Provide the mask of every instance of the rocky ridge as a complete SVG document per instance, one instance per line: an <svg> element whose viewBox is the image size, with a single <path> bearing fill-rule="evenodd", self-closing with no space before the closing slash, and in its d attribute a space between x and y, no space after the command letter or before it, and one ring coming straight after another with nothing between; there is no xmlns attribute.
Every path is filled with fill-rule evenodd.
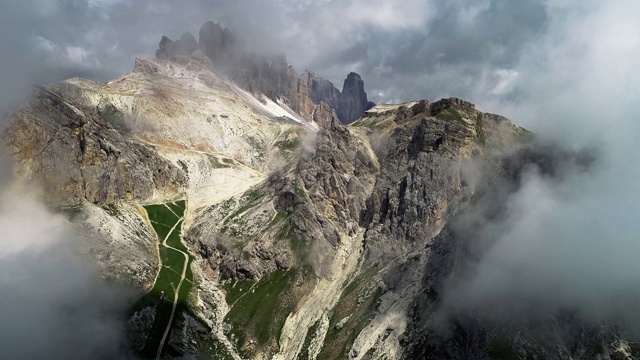
<svg viewBox="0 0 640 360"><path fill-rule="evenodd" d="M222 28L220 24L209 21L202 26L199 32L199 42L195 41L193 35L187 32L174 42L163 35L156 53L157 58L181 61L200 48L212 62L212 67L218 71L224 71L241 87L254 94L263 94L275 102L281 101L307 121L313 121L325 128L338 123L348 124L356 120L366 110L376 105L368 100L364 87L364 83L358 74L350 73L345 80L342 91L338 90L331 82L322 78L307 69L299 76L296 70L288 64L284 55L266 56L244 51L237 43L234 36L228 29Z"/></svg>

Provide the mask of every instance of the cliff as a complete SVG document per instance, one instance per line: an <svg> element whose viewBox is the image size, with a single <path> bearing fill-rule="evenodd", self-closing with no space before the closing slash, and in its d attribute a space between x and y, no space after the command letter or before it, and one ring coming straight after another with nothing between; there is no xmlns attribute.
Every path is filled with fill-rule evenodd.
<svg viewBox="0 0 640 360"><path fill-rule="evenodd" d="M308 121L313 121L325 128L338 123L348 124L360 117L364 111L376 105L368 101L363 82L359 75L352 72L345 79L342 92L329 81L308 70L299 75L293 67L288 64L284 55L264 55L245 50L236 44L235 36L227 29L222 28L219 24L209 21L200 28L198 43L190 33L183 34L179 40L173 41L163 35L155 56L160 59L167 59L175 62L188 61L189 55L199 49L212 61L212 68L227 73L231 79L243 88L254 94L263 94L275 102L281 102Z"/></svg>

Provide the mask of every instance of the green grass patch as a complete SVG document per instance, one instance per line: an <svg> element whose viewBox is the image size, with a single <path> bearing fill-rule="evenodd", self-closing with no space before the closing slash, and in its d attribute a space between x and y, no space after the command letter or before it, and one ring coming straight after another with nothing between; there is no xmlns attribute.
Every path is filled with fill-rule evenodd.
<svg viewBox="0 0 640 360"><path fill-rule="evenodd" d="M270 228L276 225L282 221L289 218L290 216L290 214L286 212L280 211L279 210L269 224L267 228Z"/></svg>
<svg viewBox="0 0 640 360"><path fill-rule="evenodd" d="M296 274L295 268L285 271L277 270L257 282L252 289L239 297L225 318L225 321L233 326L231 332L238 341L239 349L243 346L249 337L255 338L259 345L264 345L273 339L279 339L282 326L288 314L292 311L292 307L285 299L287 292L291 287Z"/></svg>
<svg viewBox="0 0 640 360"><path fill-rule="evenodd" d="M286 217L286 222L283 223L281 227L277 230L276 234L276 238L279 241L287 241L290 247L296 258L303 264L305 263L308 254L309 248L306 243L305 243L298 238L291 224L291 219Z"/></svg>
<svg viewBox="0 0 640 360"><path fill-rule="evenodd" d="M296 194L300 197L304 199L308 198L307 197L305 190L299 183L297 180L294 180L293 183L294 190Z"/></svg>
<svg viewBox="0 0 640 360"><path fill-rule="evenodd" d="M485 145L486 141L486 134L484 130L484 122L482 118L482 115L478 115L477 119L476 120L476 132L477 142L481 145Z"/></svg>
<svg viewBox="0 0 640 360"><path fill-rule="evenodd" d="M228 168L233 162L234 161L224 158L218 158L217 156L209 154L205 154L210 163L213 168Z"/></svg>
<svg viewBox="0 0 640 360"><path fill-rule="evenodd" d="M317 359L322 360L339 359L348 358L348 351L358 335L369 322L371 318L376 312L379 305L379 301L382 291L378 288L372 289L371 277L377 270L373 267L364 270L351 281L345 288L334 310L334 314L330 320L330 325L324 340L322 349ZM349 319L343 324L342 328L338 329L335 325L349 315Z"/></svg>
<svg viewBox="0 0 640 360"><path fill-rule="evenodd" d="M254 280L245 279L247 280L243 280L235 281L229 280L224 286L226 293L226 297L225 297L227 304L232 304L249 291L251 287L255 284Z"/></svg>
<svg viewBox="0 0 640 360"><path fill-rule="evenodd" d="M276 142L274 145L282 150L291 151L292 151L300 147L301 143L301 141L297 138L293 139L289 139Z"/></svg>
<svg viewBox="0 0 640 360"><path fill-rule="evenodd" d="M460 123L464 125L468 125L467 124L460 113L454 108L450 107L443 110L436 115L436 118L445 121L449 121L456 122Z"/></svg>
<svg viewBox="0 0 640 360"><path fill-rule="evenodd" d="M191 289L193 280L193 275L190 265L192 259L186 247L181 241L182 219L186 206L186 201L178 201L174 203L151 205L144 206L160 243L158 247L161 263L161 268L153 288L150 292L140 299L135 307L139 309L150 304L157 303L156 316L152 327L147 337L147 342L142 352L142 356L154 356L167 325L171 320L171 311L176 294L177 287L180 282L182 272L186 265L185 277L178 292L178 309L187 309L187 299ZM167 244L171 248L161 245L165 238ZM179 251L186 253L187 257Z"/></svg>
<svg viewBox="0 0 640 360"><path fill-rule="evenodd" d="M227 225L231 222L237 221L238 216L242 214L246 211L258 205L264 196L264 194L259 190L252 190L247 193L241 198L240 205L233 213L226 217L222 224L221 231L224 233L223 229L227 230L228 226Z"/></svg>
<svg viewBox="0 0 640 360"><path fill-rule="evenodd" d="M62 208L60 209L61 213L65 216L71 221L75 220L75 218L81 214L83 210L81 206L77 206L79 207L70 207Z"/></svg>
<svg viewBox="0 0 640 360"><path fill-rule="evenodd" d="M383 120L379 119L365 119L361 118L355 122L349 125L349 126L373 129L377 127L378 127Z"/></svg>
<svg viewBox="0 0 640 360"><path fill-rule="evenodd" d="M228 351L224 344L215 338L212 337L207 339L204 343L198 345L203 349L196 359L201 360L233 360L233 357Z"/></svg>
<svg viewBox="0 0 640 360"><path fill-rule="evenodd" d="M118 110L115 106L109 103L106 106L97 108L97 112L98 116L113 126L117 130L123 133L128 133L131 131L130 127L126 124L125 118L122 112Z"/></svg>

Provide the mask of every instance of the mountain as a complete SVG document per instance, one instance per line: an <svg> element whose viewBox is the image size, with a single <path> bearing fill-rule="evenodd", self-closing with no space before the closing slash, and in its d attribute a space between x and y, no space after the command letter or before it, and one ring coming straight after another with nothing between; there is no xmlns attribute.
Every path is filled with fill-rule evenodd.
<svg viewBox="0 0 640 360"><path fill-rule="evenodd" d="M163 37L155 60L136 60L133 72L106 84L75 78L35 89L30 103L14 113L3 135L4 143L17 160L15 171L19 177L44 187L48 205L67 215L83 237L103 277L135 287L139 295L132 305L125 331L133 353L143 358L284 359L513 359L630 359L639 355L638 346L626 340L624 332L611 324L590 325L569 314L554 314L535 323L501 323L465 313L448 313L447 295L448 281L473 261L478 244L474 236L481 224L508 211L507 197L522 185L523 174L533 168L552 177L561 175L563 165L589 169L591 157L539 144L533 134L501 116L479 111L472 103L456 98L373 105L367 101L363 80L355 73L348 74L342 92L309 70L299 75L282 57L250 55L238 49L232 33L209 21L201 28L198 41L188 33L176 41Z"/></svg>
<svg viewBox="0 0 640 360"><path fill-rule="evenodd" d="M275 102L283 103L308 121L314 121L324 127L339 122L346 124L352 123L375 104L367 100L367 95L364 89L364 83L358 74L352 72L345 79L342 92L330 82L307 70L298 76L297 70L288 64L284 55L268 56L245 50L238 45L234 35L227 29L222 28L219 24L209 21L202 26L199 32L199 39L197 43L192 33L184 33L179 40L173 41L163 35L156 53L156 58L167 59L177 62L189 61L189 55L200 49L212 61L211 66L215 71L226 73L231 79L244 89L254 94L266 96Z"/></svg>

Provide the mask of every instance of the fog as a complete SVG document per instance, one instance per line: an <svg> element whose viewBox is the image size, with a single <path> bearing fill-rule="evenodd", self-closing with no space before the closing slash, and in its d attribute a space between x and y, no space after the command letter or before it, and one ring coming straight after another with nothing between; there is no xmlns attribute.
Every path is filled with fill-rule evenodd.
<svg viewBox="0 0 640 360"><path fill-rule="evenodd" d="M475 214L482 227L467 240L476 242L476 261L462 273L452 277L444 302L449 304L449 311L470 313L491 320L505 321L542 319L564 312L574 313L593 325L605 321L617 323L640 337L640 317L637 312L640 301L640 185L637 180L640 172L640 163L635 150L640 131L638 93L640 78L634 60L640 56L640 43L635 35L640 31L639 3L630 1L594 2L550 1L548 31L523 51L522 57L511 71L516 74L507 91L518 96L477 96L488 100L484 106L508 116L537 133L539 138L570 150L591 147L598 149L596 162L586 172L567 161L558 163L560 176L542 175L535 166L526 171L520 189L505 199L505 213L496 219L482 218L482 214Z"/></svg>
<svg viewBox="0 0 640 360"><path fill-rule="evenodd" d="M126 358L126 345L122 338L123 316L131 299L131 292L104 282L99 276L93 264L78 255L84 245L64 215L50 213L38 200L33 188L27 188L14 182L5 175L0 190L0 225L2 232L0 239L0 288L2 292L0 299L0 350L6 359L85 359L90 358L105 359ZM7 171L7 161L2 161L3 176Z"/></svg>

